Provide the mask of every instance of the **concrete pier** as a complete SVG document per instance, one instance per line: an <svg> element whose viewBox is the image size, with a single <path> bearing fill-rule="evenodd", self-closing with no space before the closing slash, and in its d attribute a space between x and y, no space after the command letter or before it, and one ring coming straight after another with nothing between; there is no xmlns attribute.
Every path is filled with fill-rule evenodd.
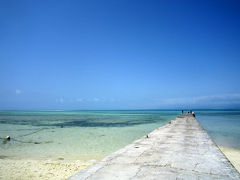
<svg viewBox="0 0 240 180"><path fill-rule="evenodd" d="M180 115L180 116L170 122L170 123L155 130L146 136L139 139L105 158L101 161L69 178L71 180L89 179L93 180L108 179L153 179L174 180L187 179L191 180L198 179L222 179L231 180L240 179L240 175L237 171L219 149L206 132L192 115Z"/></svg>

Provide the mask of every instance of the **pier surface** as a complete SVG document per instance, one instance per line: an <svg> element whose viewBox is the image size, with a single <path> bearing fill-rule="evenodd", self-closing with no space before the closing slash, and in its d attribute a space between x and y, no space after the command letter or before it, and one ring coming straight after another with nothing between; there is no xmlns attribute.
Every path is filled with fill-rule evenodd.
<svg viewBox="0 0 240 180"><path fill-rule="evenodd" d="M101 161L69 178L70 180L91 179L89 180L111 179L161 179L165 180L172 179L188 179L192 180L197 179L222 179L227 180L236 179L240 179L240 175L237 171L219 149L206 132L192 115L181 115L166 125L155 130L146 136L139 139L105 158Z"/></svg>

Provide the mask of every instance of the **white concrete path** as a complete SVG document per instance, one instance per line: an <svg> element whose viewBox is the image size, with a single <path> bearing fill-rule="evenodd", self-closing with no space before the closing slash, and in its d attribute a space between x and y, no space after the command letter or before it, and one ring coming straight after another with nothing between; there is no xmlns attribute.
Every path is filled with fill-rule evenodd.
<svg viewBox="0 0 240 180"><path fill-rule="evenodd" d="M149 134L149 138L143 137L129 145L108 156L101 161L69 178L69 180L81 180L86 179L93 180L110 179L108 180L123 179L145 179L150 180L157 179L168 180L187 179L191 180L200 179L222 179L227 180L240 179L240 175L211 139L195 118L191 115L184 115L176 118L166 125L155 130Z"/></svg>

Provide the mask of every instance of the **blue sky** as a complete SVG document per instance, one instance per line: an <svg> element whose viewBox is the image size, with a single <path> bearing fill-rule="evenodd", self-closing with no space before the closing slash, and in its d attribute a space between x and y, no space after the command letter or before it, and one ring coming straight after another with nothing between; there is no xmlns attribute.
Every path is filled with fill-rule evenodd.
<svg viewBox="0 0 240 180"><path fill-rule="evenodd" d="M37 1L0 0L0 109L137 109L202 108L240 108L240 20L240 4L237 0L228 1L216 0L200 1L144 0L99 1L95 0L87 1Z"/></svg>

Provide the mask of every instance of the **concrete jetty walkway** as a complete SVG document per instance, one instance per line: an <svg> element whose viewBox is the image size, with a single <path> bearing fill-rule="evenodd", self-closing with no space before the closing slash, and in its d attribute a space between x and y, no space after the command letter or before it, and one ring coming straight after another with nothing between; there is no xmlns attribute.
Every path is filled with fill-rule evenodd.
<svg viewBox="0 0 240 180"><path fill-rule="evenodd" d="M78 180L86 179L95 180L108 179L112 180L117 179L152 179L173 180L187 179L191 180L198 179L223 179L225 180L240 179L240 175L211 139L195 118L191 115L181 115L166 125L155 130L145 137L139 139L105 158L101 161L86 169L70 177L70 180Z"/></svg>

